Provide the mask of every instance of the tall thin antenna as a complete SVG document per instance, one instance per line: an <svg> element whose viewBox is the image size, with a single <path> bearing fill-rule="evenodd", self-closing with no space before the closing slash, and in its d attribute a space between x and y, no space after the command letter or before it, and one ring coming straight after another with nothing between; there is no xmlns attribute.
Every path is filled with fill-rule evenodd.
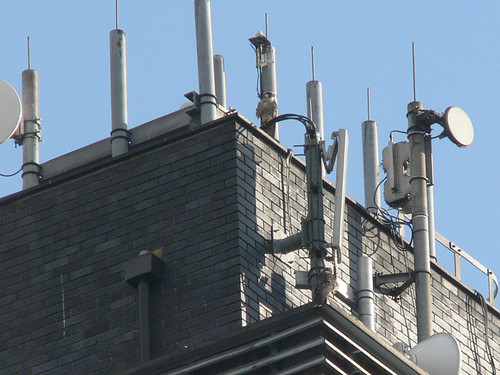
<svg viewBox="0 0 500 375"><path fill-rule="evenodd" d="M118 12L119 12L118 7L118 0L115 0L115 28L118 29L118 21L119 17Z"/></svg>
<svg viewBox="0 0 500 375"><path fill-rule="evenodd" d="M368 121L372 120L371 119L371 114L370 97L370 89L368 86L367 91L367 105L368 117Z"/></svg>
<svg viewBox="0 0 500 375"><path fill-rule="evenodd" d="M28 66L28 70L32 69L30 67L31 64L30 63L30 38L31 37L27 36L27 54Z"/></svg>
<svg viewBox="0 0 500 375"><path fill-rule="evenodd" d="M311 46L311 52L312 68L312 80L315 81L315 67L314 50L314 46Z"/></svg>
<svg viewBox="0 0 500 375"><path fill-rule="evenodd" d="M265 34L267 40L268 38L268 13L265 13Z"/></svg>
<svg viewBox="0 0 500 375"><path fill-rule="evenodd" d="M414 102L418 101L417 100L416 87L416 68L415 49L415 42L412 42L412 52L413 70L413 86Z"/></svg>

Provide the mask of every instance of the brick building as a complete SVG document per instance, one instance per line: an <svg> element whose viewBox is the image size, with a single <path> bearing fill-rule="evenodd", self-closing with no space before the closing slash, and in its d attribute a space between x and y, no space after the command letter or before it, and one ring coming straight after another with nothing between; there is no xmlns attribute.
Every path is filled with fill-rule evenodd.
<svg viewBox="0 0 500 375"><path fill-rule="evenodd" d="M372 257L375 272L390 273L407 272L413 268L413 250L403 251L396 247L390 230L353 199L346 197L345 244L339 271L341 280L349 286L352 298L331 297L328 306L312 308L310 291L295 288L295 270L308 270L308 257L305 249L288 255L271 254L271 233L276 226L296 234L307 209L305 163L289 153L281 144L237 113L225 115L213 122L200 124L199 115L191 106L132 129L130 151L112 159L109 138L43 164L40 185L0 199L0 374L117 374L322 373L327 374L350 373L425 374L423 370L391 346L396 342L416 345L414 286L406 290L398 301L383 294L375 293L375 333L358 321L356 261L361 254ZM500 362L500 312L491 302L482 303L472 290L434 261L432 265L433 331L451 333L461 346L462 374L491 373L490 357ZM141 361L140 291L133 284L134 272L152 275L143 294L147 292L151 360ZM331 232L334 204L334 186L324 179L326 231ZM146 272L133 262L146 256L156 263L144 265Z"/></svg>

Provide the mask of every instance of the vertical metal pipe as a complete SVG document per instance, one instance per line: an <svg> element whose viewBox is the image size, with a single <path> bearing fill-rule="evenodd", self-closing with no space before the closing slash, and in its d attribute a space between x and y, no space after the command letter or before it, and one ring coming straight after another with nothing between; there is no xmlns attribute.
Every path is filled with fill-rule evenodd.
<svg viewBox="0 0 500 375"><path fill-rule="evenodd" d="M358 289L357 294L358 312L359 318L370 330L375 331L374 297L373 284L373 262L371 258L364 256L359 256L357 262L357 279Z"/></svg>
<svg viewBox="0 0 500 375"><path fill-rule="evenodd" d="M430 258L434 260L438 259L437 258L436 253L436 235L435 226L434 203L434 192L433 185L427 186L427 196L428 200L427 201L428 211L429 233L429 248Z"/></svg>
<svg viewBox="0 0 500 375"><path fill-rule="evenodd" d="M151 358L150 339L149 309L149 286L146 280L140 279L138 286L139 308L139 321L140 343L140 349L141 363L149 362Z"/></svg>
<svg viewBox="0 0 500 375"><path fill-rule="evenodd" d="M362 136L363 158L364 180L365 207L376 214L377 209L381 204L380 189L377 189L380 182L380 170L378 144L378 137L377 122L370 120L362 122Z"/></svg>
<svg viewBox="0 0 500 375"><path fill-rule="evenodd" d="M432 313L430 264L427 195L426 159L425 146L425 130L420 127L417 120L418 111L424 108L421 102L412 102L408 104L408 137L410 145L410 180L412 203L412 213L414 245L415 281L416 287L417 333L419 342L429 338L432 334Z"/></svg>
<svg viewBox="0 0 500 375"><path fill-rule="evenodd" d="M212 33L210 0L194 0L195 12L196 36L197 49L198 68L201 114L201 123L209 122L216 119L216 96L214 70L213 51L213 44Z"/></svg>
<svg viewBox="0 0 500 375"><path fill-rule="evenodd" d="M262 58L261 65L262 63L261 74L261 93L270 92L274 94L274 97L277 103L278 101L277 81L276 64L276 52L275 47L271 45L263 46ZM273 137L279 141L279 128L278 123L276 123L266 128L266 132Z"/></svg>
<svg viewBox="0 0 500 375"><path fill-rule="evenodd" d="M127 79L126 44L125 31L118 29L110 31L110 72L111 94L111 106L112 128L111 134L112 158L125 153L129 150L128 149L129 140L127 128L128 124L128 106Z"/></svg>
<svg viewBox="0 0 500 375"><path fill-rule="evenodd" d="M318 273L321 273L325 267L324 259L327 254L325 236L324 204L323 199L323 185L321 169L322 162L321 157L321 152L318 141L318 134L313 135L306 133L305 138L306 173L307 183L308 207L308 214L303 231L305 235L305 242L310 254L311 268L308 275L311 290L315 290Z"/></svg>
<svg viewBox="0 0 500 375"><path fill-rule="evenodd" d="M226 78L224 62L224 57L218 54L214 56L215 83L216 96L218 104L224 108L227 108L226 93Z"/></svg>
<svg viewBox="0 0 500 375"><path fill-rule="evenodd" d="M39 107L39 97L38 72L31 69L23 70L22 77L22 103L24 127L24 134L22 134L23 156L22 176L23 182L23 190L38 185L40 176L39 153L40 128Z"/></svg>

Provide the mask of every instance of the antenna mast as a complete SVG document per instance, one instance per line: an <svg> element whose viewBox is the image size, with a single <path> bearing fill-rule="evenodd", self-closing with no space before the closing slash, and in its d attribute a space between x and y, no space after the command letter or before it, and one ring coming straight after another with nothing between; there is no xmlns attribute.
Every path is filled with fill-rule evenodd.
<svg viewBox="0 0 500 375"><path fill-rule="evenodd" d="M115 0L115 28L118 29L118 10L119 12L118 7L118 0Z"/></svg>
<svg viewBox="0 0 500 375"><path fill-rule="evenodd" d="M38 72L31 69L30 58L30 45L28 36L27 40L28 50L28 69L22 72L22 98L23 126L19 134L18 141L23 147L23 162L22 169L23 189L30 188L39 185L40 174L41 168L39 162L40 123L39 112L39 87Z"/></svg>
<svg viewBox="0 0 500 375"><path fill-rule="evenodd" d="M371 113L370 96L370 89L368 86L367 91L367 116L369 122L371 119Z"/></svg>
<svg viewBox="0 0 500 375"><path fill-rule="evenodd" d="M314 50L314 46L311 46L311 54L312 70L312 79L314 82L315 78L315 67Z"/></svg>
<svg viewBox="0 0 500 375"><path fill-rule="evenodd" d="M267 37L268 31L268 16L266 12L265 16L266 20L266 32L265 36L260 30L256 36L249 39L256 53L257 67L260 78L260 92L257 92L261 101L266 93L278 103L276 64L276 50ZM265 131L275 139L279 140L279 123L274 122L265 128Z"/></svg>
<svg viewBox="0 0 500 375"><path fill-rule="evenodd" d="M27 36L27 54L28 70L32 69L31 68L30 63L31 62L30 59L30 38L31 37Z"/></svg>
<svg viewBox="0 0 500 375"><path fill-rule="evenodd" d="M416 84L416 69L415 50L415 42L412 42L412 53L413 71L413 101L415 102L417 101Z"/></svg>
<svg viewBox="0 0 500 375"><path fill-rule="evenodd" d="M116 29L110 31L109 37L110 43L110 75L111 97L111 113L112 123L111 140L112 158L127 152L129 143L128 122L128 101L127 78L126 36L123 30L118 29L118 0L116 0L115 24Z"/></svg>
<svg viewBox="0 0 500 375"><path fill-rule="evenodd" d="M367 91L367 100L368 120L362 123L362 136L363 158L364 182L365 206L370 212L377 213L377 209L381 206L380 189L378 189L380 182L380 169L379 162L378 139L378 131L377 122L371 120L370 88L368 86Z"/></svg>

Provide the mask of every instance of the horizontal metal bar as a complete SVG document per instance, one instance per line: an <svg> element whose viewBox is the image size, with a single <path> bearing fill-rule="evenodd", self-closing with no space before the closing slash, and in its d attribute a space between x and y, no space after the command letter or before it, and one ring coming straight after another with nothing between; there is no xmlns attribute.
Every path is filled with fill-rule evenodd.
<svg viewBox="0 0 500 375"><path fill-rule="evenodd" d="M317 357L312 359L307 362L303 363L299 365L295 365L293 368L278 372L274 375L292 375L310 368L316 366L320 365L325 362L325 358L323 356L319 356Z"/></svg>
<svg viewBox="0 0 500 375"><path fill-rule="evenodd" d="M357 349L357 350L390 374L395 375L399 375L391 369L386 365L379 360L373 355L368 351L362 347L352 339L345 334L334 326L327 322L328 321L323 321L323 324L338 335L343 339L348 342L351 346ZM389 358L385 358L383 359L389 360Z"/></svg>
<svg viewBox="0 0 500 375"><path fill-rule="evenodd" d="M457 255L465 259L488 277L489 299L490 302L493 303L496 296L498 295L499 287L498 279L491 269L486 267L465 251L436 231L436 240L441 244L454 253L455 259L455 276L459 279L461 279L461 268L459 260L457 262ZM495 283L493 288L492 283Z"/></svg>
<svg viewBox="0 0 500 375"><path fill-rule="evenodd" d="M270 344L283 338L313 327L321 323L323 318L317 317L304 323L278 333L260 340L256 341L244 346L223 353L182 368L181 369L177 369L166 374L167 375L179 374L180 373L184 374L215 363L240 355L244 353Z"/></svg>
<svg viewBox="0 0 500 375"><path fill-rule="evenodd" d="M328 347L339 355L343 358L359 371L367 375L371 375L371 373L359 364L346 353L340 349L331 342L329 340L325 340Z"/></svg>
<svg viewBox="0 0 500 375"><path fill-rule="evenodd" d="M280 352L274 355L269 356L265 358L258 359L253 362L246 365L240 367L236 369L221 373L221 375L235 375L244 374L258 369L269 365L280 360L297 355L297 354L308 350L321 345L325 342L323 337L319 337L310 341Z"/></svg>

